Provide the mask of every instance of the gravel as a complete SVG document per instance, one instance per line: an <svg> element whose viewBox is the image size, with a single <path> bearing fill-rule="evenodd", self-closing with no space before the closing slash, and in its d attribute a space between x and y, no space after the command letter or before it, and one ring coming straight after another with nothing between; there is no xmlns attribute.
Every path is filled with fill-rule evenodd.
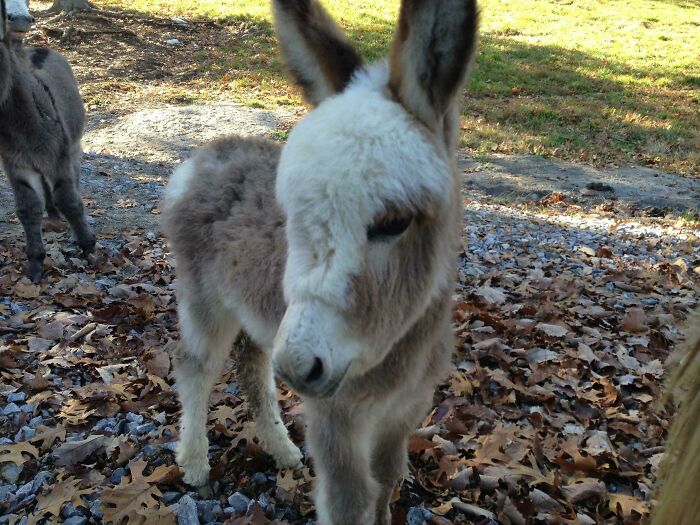
<svg viewBox="0 0 700 525"><path fill-rule="evenodd" d="M247 512L248 506L251 502L250 498L247 497L240 492L236 492L228 497L229 508L231 508L233 513L239 515L243 515Z"/></svg>
<svg viewBox="0 0 700 525"><path fill-rule="evenodd" d="M20 403L25 401L27 396L26 397L26 393L22 392L13 392L9 394L8 393L7 400L9 402L13 402L15 403L20 402Z"/></svg>
<svg viewBox="0 0 700 525"><path fill-rule="evenodd" d="M199 525L200 523L197 510L197 503L188 495L184 495L177 504L177 519L178 525Z"/></svg>
<svg viewBox="0 0 700 525"><path fill-rule="evenodd" d="M13 402L9 402L4 408L2 412L3 415L8 416L13 414L20 413L21 411L19 406Z"/></svg>

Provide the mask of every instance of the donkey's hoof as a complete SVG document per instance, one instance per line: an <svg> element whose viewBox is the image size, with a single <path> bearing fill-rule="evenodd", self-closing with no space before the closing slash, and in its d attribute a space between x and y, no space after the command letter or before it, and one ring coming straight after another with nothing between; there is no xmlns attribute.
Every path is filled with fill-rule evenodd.
<svg viewBox="0 0 700 525"><path fill-rule="evenodd" d="M289 468L295 468L301 466L303 456L300 450L287 438L286 443L279 443L276 447L272 447L276 450L270 450L270 453L273 457L278 468L282 469Z"/></svg>
<svg viewBox="0 0 700 525"><path fill-rule="evenodd" d="M194 487L204 487L209 482L209 477L210 467L208 463L201 463L193 462L186 465L180 465L180 467L184 472L183 477L183 481L187 484Z"/></svg>
<svg viewBox="0 0 700 525"><path fill-rule="evenodd" d="M206 454L207 446L205 441L199 453L191 448L186 447L181 440L176 447L176 461L183 473L183 481L189 485L196 487L204 486L208 483L210 467Z"/></svg>
<svg viewBox="0 0 700 525"><path fill-rule="evenodd" d="M96 241L94 235L93 237L80 241L79 245L83 252L84 257L86 258L95 251Z"/></svg>
<svg viewBox="0 0 700 525"><path fill-rule="evenodd" d="M30 279L32 283L36 284L40 283L42 278L43 272L43 261L30 260L28 264L27 270L27 274Z"/></svg>

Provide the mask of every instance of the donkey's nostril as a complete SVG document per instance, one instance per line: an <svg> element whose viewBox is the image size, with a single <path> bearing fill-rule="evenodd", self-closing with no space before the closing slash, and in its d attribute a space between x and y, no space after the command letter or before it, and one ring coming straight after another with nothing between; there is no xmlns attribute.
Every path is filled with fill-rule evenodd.
<svg viewBox="0 0 700 525"><path fill-rule="evenodd" d="M31 23L35 23L35 19L32 15L30 18L31 19Z"/></svg>
<svg viewBox="0 0 700 525"><path fill-rule="evenodd" d="M323 373L323 364L320 358L316 357L314 361L313 365L305 380L308 383L312 383L316 381L322 377Z"/></svg>
<svg viewBox="0 0 700 525"><path fill-rule="evenodd" d="M16 15L12 14L8 14L7 17L9 21L14 21L16 19Z"/></svg>

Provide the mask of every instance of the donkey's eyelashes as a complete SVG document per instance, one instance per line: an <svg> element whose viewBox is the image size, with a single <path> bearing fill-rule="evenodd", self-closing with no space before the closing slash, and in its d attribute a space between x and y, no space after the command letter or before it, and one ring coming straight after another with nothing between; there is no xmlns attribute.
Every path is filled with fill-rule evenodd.
<svg viewBox="0 0 700 525"><path fill-rule="evenodd" d="M383 241L387 241L399 236L407 230L413 220L413 216L392 216L381 217L368 227L367 232L367 237L370 242Z"/></svg>

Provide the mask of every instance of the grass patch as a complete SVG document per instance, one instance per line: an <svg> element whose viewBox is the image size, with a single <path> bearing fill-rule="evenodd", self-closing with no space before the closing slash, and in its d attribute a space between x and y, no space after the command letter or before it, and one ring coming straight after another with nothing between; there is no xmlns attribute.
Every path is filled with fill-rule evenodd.
<svg viewBox="0 0 700 525"><path fill-rule="evenodd" d="M603 165L626 163L650 165L688 175L700 176L700 62L696 51L700 48L700 5L689 0L579 0L572 2L545 0L482 0L481 41L476 65L468 85L463 110L462 145L473 153L533 153ZM225 35L216 42L203 44L190 56L198 73L178 88L189 90L193 99L223 95L254 107L297 106L302 103L297 93L288 85L277 51L268 3L255 0L97 0L99 7L136 11L157 17L177 16L218 22ZM369 61L385 54L389 47L398 10L398 0L327 0L323 1Z"/></svg>

